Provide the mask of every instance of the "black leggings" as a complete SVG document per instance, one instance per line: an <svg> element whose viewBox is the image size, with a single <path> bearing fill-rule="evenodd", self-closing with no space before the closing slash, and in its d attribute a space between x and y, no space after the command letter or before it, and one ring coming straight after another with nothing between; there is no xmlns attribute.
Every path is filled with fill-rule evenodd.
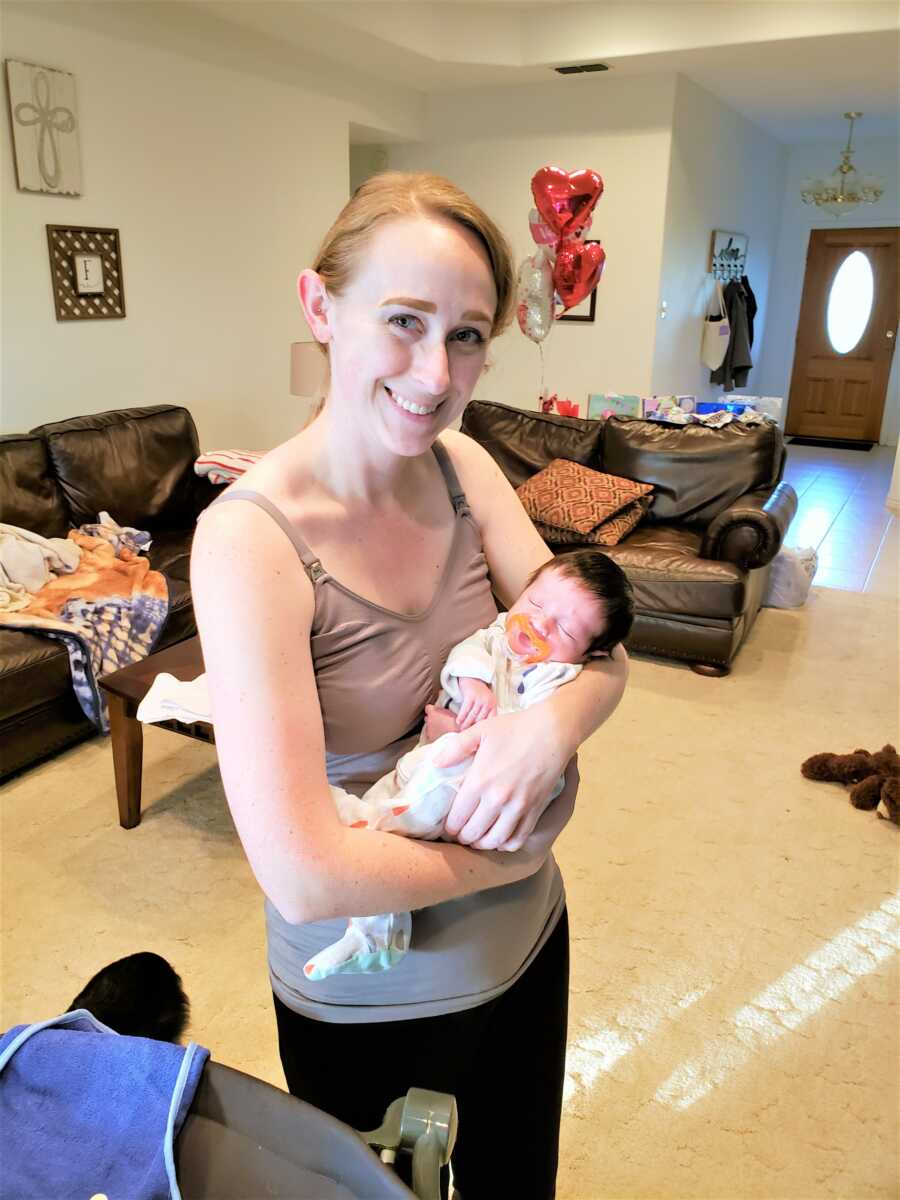
<svg viewBox="0 0 900 1200"><path fill-rule="evenodd" d="M389 1104L413 1086L454 1094L458 1104L459 1136L453 1158L454 1184L464 1200L492 1200L505 1195L521 1200L551 1200L555 1193L566 1042L569 962L568 923L565 909L554 931L533 963L517 982L495 999L461 1012L406 1021L357 1024L324 1023L299 1015L274 997L281 1059L290 1092L359 1130L377 1129Z"/></svg>

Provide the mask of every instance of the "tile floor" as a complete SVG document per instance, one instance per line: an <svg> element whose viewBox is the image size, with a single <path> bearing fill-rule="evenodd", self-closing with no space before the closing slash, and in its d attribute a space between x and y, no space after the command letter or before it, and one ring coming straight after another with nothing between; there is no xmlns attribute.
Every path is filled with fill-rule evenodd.
<svg viewBox="0 0 900 1200"><path fill-rule="evenodd" d="M895 447L875 446L868 453L787 444L788 455L784 478L797 490L800 504L786 540L790 547L816 547L819 559L814 585L895 597L898 593L898 546L900 542L900 520L884 507L895 456Z"/></svg>

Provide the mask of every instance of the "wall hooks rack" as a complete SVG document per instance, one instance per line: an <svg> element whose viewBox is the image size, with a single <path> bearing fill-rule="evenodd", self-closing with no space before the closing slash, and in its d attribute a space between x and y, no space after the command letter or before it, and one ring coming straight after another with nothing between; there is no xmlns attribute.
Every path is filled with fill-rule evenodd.
<svg viewBox="0 0 900 1200"><path fill-rule="evenodd" d="M715 279L723 283L740 280L742 275L746 274L746 263L749 239L746 235L728 231L716 230L712 233L710 253L709 270Z"/></svg>

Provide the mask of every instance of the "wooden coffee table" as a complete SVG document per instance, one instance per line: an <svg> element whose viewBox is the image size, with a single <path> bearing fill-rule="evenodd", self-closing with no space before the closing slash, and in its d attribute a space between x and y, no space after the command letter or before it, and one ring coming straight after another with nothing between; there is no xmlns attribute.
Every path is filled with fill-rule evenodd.
<svg viewBox="0 0 900 1200"><path fill-rule="evenodd" d="M120 826L128 830L140 824L143 745L142 723L136 717L137 709L158 674L166 672L183 681L192 680L205 671L199 637L195 636L151 655L118 671L100 677L98 683L107 696ZM186 723L170 720L153 723L157 726L195 739L214 744L213 726L207 722Z"/></svg>

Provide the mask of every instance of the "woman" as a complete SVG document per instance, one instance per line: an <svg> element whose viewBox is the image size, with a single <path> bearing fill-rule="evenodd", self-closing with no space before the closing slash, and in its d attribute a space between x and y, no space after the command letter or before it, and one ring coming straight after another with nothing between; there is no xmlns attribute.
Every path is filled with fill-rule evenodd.
<svg viewBox="0 0 900 1200"><path fill-rule="evenodd" d="M568 946L563 888L549 848L571 816L577 784L574 751L617 705L628 673L624 652L586 669L574 683L537 708L479 723L464 733L458 756L477 755L445 825L449 842L423 842L342 827L327 789L329 781L360 793L414 744L449 647L497 615L491 589L506 605L550 553L491 457L476 443L449 428L461 414L484 366L488 343L510 321L513 277L509 249L497 228L465 194L438 176L386 173L360 187L326 236L313 268L300 274L298 290L306 321L328 356L330 380L323 410L310 426L263 458L204 515L193 544L192 589L212 696L222 779L239 836L266 898L268 946L282 1061L290 1091L358 1128L375 1128L389 1102L415 1085L455 1094L461 1130L452 1166L461 1196L553 1196L565 1052ZM412 948L401 965L379 975L335 975L317 984L304 979L301 965L340 935L347 913L415 909ZM567 787L549 808L546 799L568 763Z"/></svg>

